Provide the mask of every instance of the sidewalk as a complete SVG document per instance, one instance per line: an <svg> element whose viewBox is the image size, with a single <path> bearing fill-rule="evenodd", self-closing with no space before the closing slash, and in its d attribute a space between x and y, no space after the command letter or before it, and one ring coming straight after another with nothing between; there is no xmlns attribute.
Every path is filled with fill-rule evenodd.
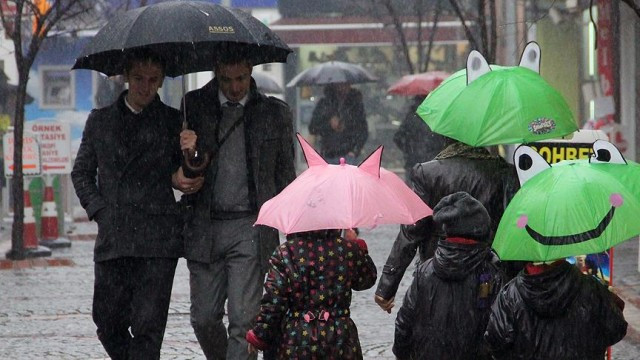
<svg viewBox="0 0 640 360"><path fill-rule="evenodd" d="M95 327L91 318L91 308L93 288L93 265L92 256L96 226L94 222L78 222L68 235L72 240L72 248L53 250L52 262L33 261L27 266L0 270L0 359L107 359L106 355L95 335ZM624 340L614 346L612 359L619 360L640 359L640 274L637 270L638 258L638 240L633 240L620 245L614 251L614 285L626 303L625 316L629 324L628 333ZM396 359L391 352L395 318L405 292L411 281L411 267L401 283L392 315L381 311L373 301L374 288L360 292L354 292L352 304L352 317L357 325L365 359ZM189 322L189 295L188 272L185 261L181 258L175 276L168 322L161 354L161 359L204 359ZM380 272L398 230L398 226L381 226L372 230L363 229L360 234L369 244L370 253ZM0 262L5 261L5 254L11 247L9 228L5 226L0 232Z"/></svg>

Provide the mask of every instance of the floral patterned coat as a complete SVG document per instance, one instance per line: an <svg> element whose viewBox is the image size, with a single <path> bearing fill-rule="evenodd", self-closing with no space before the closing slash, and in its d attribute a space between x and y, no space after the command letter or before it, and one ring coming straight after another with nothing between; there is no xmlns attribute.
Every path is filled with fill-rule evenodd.
<svg viewBox="0 0 640 360"><path fill-rule="evenodd" d="M366 290L375 284L377 273L376 268L366 249L366 244L363 240L349 241L334 235L321 235L316 232L306 237L295 237L280 245L270 259L271 266L265 284L265 292L261 304L261 308L254 327L248 336L258 337L257 342L272 348L277 347L278 359L363 359L355 323L350 318L350 307L352 290Z"/></svg>

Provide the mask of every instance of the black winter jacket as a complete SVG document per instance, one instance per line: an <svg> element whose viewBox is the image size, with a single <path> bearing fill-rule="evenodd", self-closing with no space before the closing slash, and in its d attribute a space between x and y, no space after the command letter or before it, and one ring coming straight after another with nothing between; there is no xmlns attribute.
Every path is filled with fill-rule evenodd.
<svg viewBox="0 0 640 360"><path fill-rule="evenodd" d="M291 112L287 104L278 99L266 96L258 92L254 81L252 80L248 101L244 107L243 117L245 136L249 198L253 213L257 214L260 207L267 201L284 189L296 176L294 164L293 125ZM207 170L203 187L198 193L188 196L185 201L193 209L194 214L187 222L185 230L185 257L190 260L208 263L212 261L211 256L213 244L212 239L207 235L206 226L200 226L205 222L210 221L215 194L213 190L218 167L216 158L214 155L211 164ZM190 127L198 135L197 146L200 151L216 153L218 145L214 135L222 115L221 105L219 101L217 80L214 79L201 88L185 94L185 106ZM264 271L268 269L268 259L279 244L278 231L270 227L260 226L260 245L261 264Z"/></svg>
<svg viewBox="0 0 640 360"><path fill-rule="evenodd" d="M162 103L159 96L139 114L132 113L124 104L125 90L114 104L91 112L85 126L81 142L71 175L77 195L89 218L98 222L98 232L94 252L94 261L101 261L124 257L158 257L177 258L182 256L183 248L180 233L182 225L180 210L173 193L171 177L181 162L179 139L180 123L179 111Z"/></svg>
<svg viewBox="0 0 640 360"><path fill-rule="evenodd" d="M441 240L434 257L419 265L416 270L414 278L397 315L393 351L398 359L490 359L488 352L483 343L482 336L485 330L493 300L503 284L504 276L494 263L496 258L486 243L462 244Z"/></svg>
<svg viewBox="0 0 640 360"><path fill-rule="evenodd" d="M424 202L432 208L444 197L457 191L465 191L482 203L487 210L491 218L491 240L506 206L518 188L518 182L515 168L499 157L483 159L460 157L452 157L440 160L434 160L416 165L413 170L412 179L413 189ZM415 225L402 225L385 265L375 293L385 299L389 299L395 296L398 287L406 269L414 258L419 248L422 262L433 256L438 240L445 238L442 230L434 224L433 220L431 216L419 220Z"/></svg>
<svg viewBox="0 0 640 360"><path fill-rule="evenodd" d="M321 154L327 158L332 158L340 156L345 156L351 151L358 157L368 138L368 126L365 113L362 94L358 89L351 89L341 104L337 96L330 88L326 88L324 97L318 103L314 109L309 127L309 132L313 135L317 135L321 136ZM331 128L329 120L333 116L338 116L343 123L345 129L341 132L337 132Z"/></svg>
<svg viewBox="0 0 640 360"><path fill-rule="evenodd" d="M627 324L620 308L614 300L615 296L593 276L582 274L574 265L564 262L540 274L530 275L523 271L505 286L498 296L493 306L487 330L484 336L489 345L494 356L498 359L548 359L581 360L588 359L599 360L603 359L607 347L621 340L626 334Z"/></svg>

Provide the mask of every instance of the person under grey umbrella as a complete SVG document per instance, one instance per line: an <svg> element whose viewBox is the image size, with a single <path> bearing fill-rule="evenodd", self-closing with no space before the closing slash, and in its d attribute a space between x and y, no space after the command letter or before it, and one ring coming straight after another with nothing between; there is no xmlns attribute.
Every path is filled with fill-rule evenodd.
<svg viewBox="0 0 640 360"><path fill-rule="evenodd" d="M351 87L350 83L334 83L325 85L324 96L314 108L309 126L309 134L320 136L320 152L329 164L338 164L341 158L345 158L347 163L355 165L368 137L368 126L361 92Z"/></svg>

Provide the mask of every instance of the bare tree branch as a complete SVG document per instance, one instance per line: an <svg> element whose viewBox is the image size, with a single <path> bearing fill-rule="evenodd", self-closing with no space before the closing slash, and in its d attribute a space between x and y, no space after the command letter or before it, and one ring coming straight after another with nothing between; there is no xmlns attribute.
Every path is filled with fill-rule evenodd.
<svg viewBox="0 0 640 360"><path fill-rule="evenodd" d="M465 16L462 12L458 3L457 0L449 0L450 3L454 11L459 18L471 47L471 49L479 49L477 42L470 29L467 25L465 20Z"/></svg>
<svg viewBox="0 0 640 360"><path fill-rule="evenodd" d="M435 8L434 16L427 48L425 61L421 66L421 72L425 72L428 70L431 59L431 55L436 34L440 15L441 15L442 11L442 0L437 0Z"/></svg>
<svg viewBox="0 0 640 360"><path fill-rule="evenodd" d="M383 4L392 20L395 29L400 40L402 50L410 73L414 73L414 67L410 57L409 48L405 33L403 29L403 24L390 0L383 0Z"/></svg>

